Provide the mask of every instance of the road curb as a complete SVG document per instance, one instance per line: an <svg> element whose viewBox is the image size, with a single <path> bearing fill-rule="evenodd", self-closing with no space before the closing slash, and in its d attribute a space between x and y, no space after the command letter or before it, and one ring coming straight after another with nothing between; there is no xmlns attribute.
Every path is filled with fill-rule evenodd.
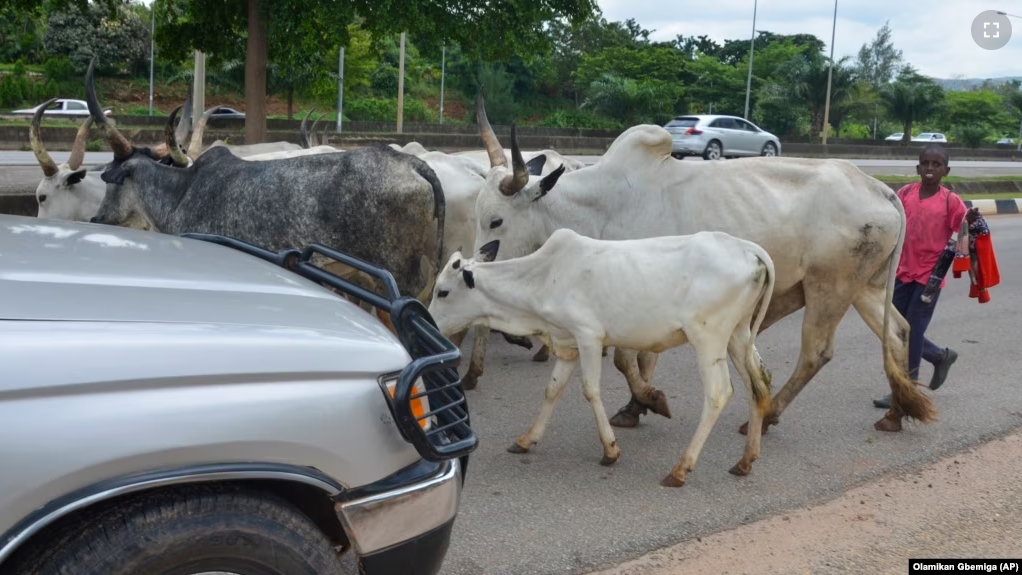
<svg viewBox="0 0 1022 575"><path fill-rule="evenodd" d="M981 214L985 216L1010 214L1017 215L1022 213L1022 198L1016 198L1012 199L990 199L964 200L965 205L969 208L978 207Z"/></svg>

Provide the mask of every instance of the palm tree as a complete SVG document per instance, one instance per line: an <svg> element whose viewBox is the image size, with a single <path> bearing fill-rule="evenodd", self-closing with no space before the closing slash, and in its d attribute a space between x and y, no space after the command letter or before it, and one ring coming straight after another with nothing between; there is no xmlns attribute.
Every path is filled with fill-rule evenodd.
<svg viewBox="0 0 1022 575"><path fill-rule="evenodd" d="M597 112L624 122L626 126L647 122L659 123L670 116L680 94L676 86L657 80L647 80L637 81L631 78L626 78L607 73L590 84L588 98L582 107L591 107Z"/></svg>
<svg viewBox="0 0 1022 575"><path fill-rule="evenodd" d="M943 105L944 99L943 89L931 80L917 74L912 69L902 73L896 81L883 87L879 94L882 103L891 117L903 124L903 133L901 144L906 145L911 141L913 124L927 119L935 115Z"/></svg>
<svg viewBox="0 0 1022 575"><path fill-rule="evenodd" d="M780 67L778 77L781 82L774 89L786 95L789 99L801 103L808 109L810 116L811 136L814 140L819 137L822 131L827 99L827 81L830 62L828 58L817 52L808 52L792 59ZM855 68L849 64L850 57L846 56L835 61L831 81L831 109L840 108L852 99L853 91L856 81Z"/></svg>

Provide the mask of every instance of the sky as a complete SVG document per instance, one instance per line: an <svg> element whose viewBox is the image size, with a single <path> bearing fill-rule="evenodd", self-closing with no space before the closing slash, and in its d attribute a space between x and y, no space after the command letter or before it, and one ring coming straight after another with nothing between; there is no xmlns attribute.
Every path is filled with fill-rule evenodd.
<svg viewBox="0 0 1022 575"><path fill-rule="evenodd" d="M838 0L834 49L835 59L848 54L854 58L863 44L871 41L885 22L889 21L894 47L903 51L903 60L912 64L924 75L940 78L987 78L1007 76L1022 76L1022 18L1010 18L1014 32L1006 47L991 51L980 48L972 39L971 28L974 19L984 10L997 10L1022 15L1022 6L1015 0ZM645 29L654 30L651 40L672 40L678 35L693 36L706 35L721 44L726 39L748 39L752 33L754 1L759 2L756 6L756 29L781 34L810 33L824 41L829 53L835 3L827 0L597 0L607 21L623 21L632 17Z"/></svg>

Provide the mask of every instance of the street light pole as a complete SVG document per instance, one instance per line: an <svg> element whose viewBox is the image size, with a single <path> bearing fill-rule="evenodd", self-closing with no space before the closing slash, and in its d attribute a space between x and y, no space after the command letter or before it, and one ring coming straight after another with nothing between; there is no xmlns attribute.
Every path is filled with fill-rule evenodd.
<svg viewBox="0 0 1022 575"><path fill-rule="evenodd" d="M832 35L829 66L828 71L828 80L826 94L825 112L823 128L823 138L822 142L825 146L827 143L829 128L829 117L831 94L832 75L834 66L834 47L836 28L836 23L837 7L838 1L835 0L834 12L832 30Z"/></svg>
<svg viewBox="0 0 1022 575"><path fill-rule="evenodd" d="M748 121L749 113L749 105L751 89L751 79L753 60L754 45L756 25L756 15L758 3L758 0L754 0L754 10L752 28L752 34L750 44L750 49L749 66L747 78L747 86L745 103L744 118Z"/></svg>
<svg viewBox="0 0 1022 575"><path fill-rule="evenodd" d="M445 65L446 45L445 41L442 47L442 68L440 92L439 117L439 123L443 124L444 93Z"/></svg>
<svg viewBox="0 0 1022 575"><path fill-rule="evenodd" d="M151 31L150 72L149 99L149 116L153 116L153 94L154 72L154 41L155 19L155 2L150 4L151 18Z"/></svg>

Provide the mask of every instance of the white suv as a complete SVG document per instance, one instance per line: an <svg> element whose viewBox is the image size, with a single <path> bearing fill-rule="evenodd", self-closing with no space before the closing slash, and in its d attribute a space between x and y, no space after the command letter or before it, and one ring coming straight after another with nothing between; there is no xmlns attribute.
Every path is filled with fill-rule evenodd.
<svg viewBox="0 0 1022 575"><path fill-rule="evenodd" d="M672 155L679 159L693 155L699 155L708 160L754 156L773 156L780 155L781 147L779 140L776 136L739 117L724 115L687 115L676 117L664 126L667 131L671 133L673 142Z"/></svg>

